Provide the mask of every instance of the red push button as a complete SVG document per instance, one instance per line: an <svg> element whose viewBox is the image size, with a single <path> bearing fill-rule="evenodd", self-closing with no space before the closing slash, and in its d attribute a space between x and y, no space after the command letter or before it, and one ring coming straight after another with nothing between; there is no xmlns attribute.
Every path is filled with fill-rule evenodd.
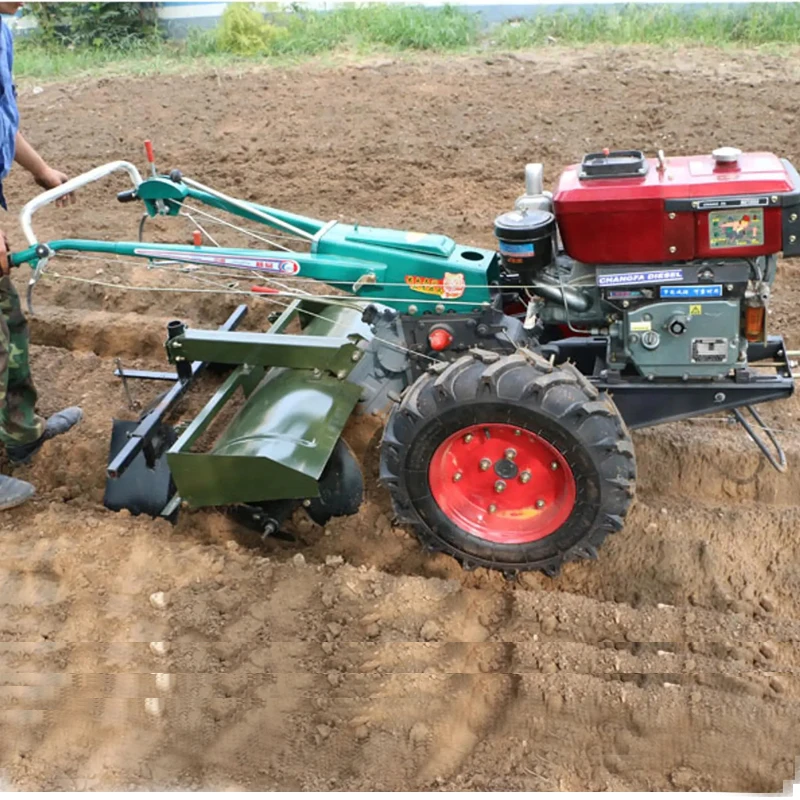
<svg viewBox="0 0 800 800"><path fill-rule="evenodd" d="M451 333L445 329L438 328L431 331L429 335L429 342L432 349L438 352L446 349L453 343L453 337Z"/></svg>

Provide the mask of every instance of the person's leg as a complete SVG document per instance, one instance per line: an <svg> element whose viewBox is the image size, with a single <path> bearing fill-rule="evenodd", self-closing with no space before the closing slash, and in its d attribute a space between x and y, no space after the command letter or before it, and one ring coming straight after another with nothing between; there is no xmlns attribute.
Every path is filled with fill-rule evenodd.
<svg viewBox="0 0 800 800"><path fill-rule="evenodd" d="M46 440L69 431L82 417L82 411L76 407L71 407L58 412L45 420L36 413L37 392L30 372L29 361L29 334L27 322L21 308L19 295L8 277L0 279L0 314L5 326L5 334L0 345L0 388L3 392L0 402L0 441L4 444L10 461L15 464L27 463Z"/></svg>
<svg viewBox="0 0 800 800"><path fill-rule="evenodd" d="M0 402L0 439L7 447L30 444L41 438L45 429L46 421L36 413L37 392L31 376L29 364L29 334L27 322L21 308L19 296L9 277L3 277L0 281L0 315L3 319L3 334L0 343L0 390L4 390Z"/></svg>
<svg viewBox="0 0 800 800"><path fill-rule="evenodd" d="M0 300L0 419L4 420L10 416L7 411L8 395L8 389L11 378L12 364L16 362L14 346L5 310L14 306L12 301L9 305L8 298L4 296ZM6 510L22 504L35 494L35 489L33 485L9 476L0 475L0 510ZM5 280L0 280L0 294L5 294L4 287ZM35 390L31 384L35 403ZM34 434L36 435L36 428L34 424ZM27 354L27 345L24 350Z"/></svg>

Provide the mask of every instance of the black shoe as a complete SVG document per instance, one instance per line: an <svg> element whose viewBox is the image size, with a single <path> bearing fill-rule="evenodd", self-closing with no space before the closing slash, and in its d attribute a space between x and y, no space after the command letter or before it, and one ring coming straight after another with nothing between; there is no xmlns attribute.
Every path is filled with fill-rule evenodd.
<svg viewBox="0 0 800 800"><path fill-rule="evenodd" d="M0 510L7 510L23 504L35 494L35 490L34 486L27 482L8 476L0 475Z"/></svg>
<svg viewBox="0 0 800 800"><path fill-rule="evenodd" d="M45 441L67 432L81 420L83 416L82 410L77 407L71 407L58 412L47 419L44 432L38 440L22 445L6 445L6 451L11 464L27 464Z"/></svg>

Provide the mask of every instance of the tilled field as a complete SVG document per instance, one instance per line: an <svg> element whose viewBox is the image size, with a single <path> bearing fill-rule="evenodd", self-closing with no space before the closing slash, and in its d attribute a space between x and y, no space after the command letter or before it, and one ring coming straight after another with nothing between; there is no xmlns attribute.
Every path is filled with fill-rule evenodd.
<svg viewBox="0 0 800 800"><path fill-rule="evenodd" d="M153 275L115 264L63 259L52 270L103 284L51 279L37 288L33 359L44 414L80 402L87 418L74 433L48 444L32 467L14 471L40 489L34 502L0 517L0 769L4 783L22 789L235 789L714 790L776 792L793 777L800 748L800 581L799 577L800 406L794 399L764 411L781 434L792 470L782 477L766 466L742 435L716 420L668 426L636 435L640 490L627 527L604 547L597 563L569 565L557 580L528 574L514 585L481 570L463 573L449 557L425 555L408 532L392 527L387 497L373 484L361 515L318 528L301 515L294 520L300 543L254 546L251 536L217 512L186 513L176 525L104 511L102 500L111 417L130 417L113 365L163 368L164 323L173 318L215 327L234 309L238 298L207 294L135 292L122 287L154 285ZM442 233L492 247L492 221L521 193L525 162L543 160L549 185L562 166L601 146L663 148L669 153L706 152L721 144L771 150L799 162L794 103L800 59L701 51L654 52L629 49L352 65L252 73L90 81L20 88L24 130L49 161L73 174L118 157L141 162L141 141L153 138L159 162L230 193L313 216ZM41 236L135 239L138 210L116 204L112 181L82 193L76 206L41 213ZM783 263L770 324L798 348L800 269ZM6 187L16 209L34 193L27 177L16 172ZM270 307L251 300L247 326L263 329ZM136 399L148 402L158 388L138 385ZM12 247L22 244L17 224L9 221ZM205 382L186 409L204 400Z"/></svg>

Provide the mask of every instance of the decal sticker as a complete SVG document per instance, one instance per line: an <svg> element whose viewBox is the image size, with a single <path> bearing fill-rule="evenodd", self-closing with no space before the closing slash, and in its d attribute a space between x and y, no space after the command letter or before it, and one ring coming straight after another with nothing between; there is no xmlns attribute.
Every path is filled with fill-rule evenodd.
<svg viewBox="0 0 800 800"><path fill-rule="evenodd" d="M651 322L647 320L641 321L632 321L630 324L630 332L643 332L651 330Z"/></svg>
<svg viewBox="0 0 800 800"><path fill-rule="evenodd" d="M645 296L641 290L610 290L606 293L607 299L632 299L641 298Z"/></svg>
<svg viewBox="0 0 800 800"><path fill-rule="evenodd" d="M416 243L424 239L428 235L424 233L414 232L406 232L406 241L409 243Z"/></svg>
<svg viewBox="0 0 800 800"><path fill-rule="evenodd" d="M285 275L297 275L300 271L300 266L296 261L277 258L261 258L227 254L223 251L218 254L214 253L208 253L194 254L186 252L175 252L167 250L136 248L133 254L151 258L160 258L189 264L244 268L255 271L262 271Z"/></svg>
<svg viewBox="0 0 800 800"><path fill-rule="evenodd" d="M443 297L449 299L455 299L461 297L464 293L466 286L464 275L460 273L445 273L443 280Z"/></svg>
<svg viewBox="0 0 800 800"><path fill-rule="evenodd" d="M664 286L660 287L660 298L691 298L722 297L722 284L716 285L692 286Z"/></svg>
<svg viewBox="0 0 800 800"><path fill-rule="evenodd" d="M533 243L520 243L518 244L499 241L499 250L501 254L506 255L518 256L521 255L533 255L535 251Z"/></svg>
<svg viewBox="0 0 800 800"><path fill-rule="evenodd" d="M697 316L702 315L702 305L689 305L689 316Z"/></svg>
<svg viewBox="0 0 800 800"><path fill-rule="evenodd" d="M658 270L638 272L630 272L606 274L598 274L596 281L597 286L608 286L638 284L670 282L682 281L684 277L683 269L668 269L666 270Z"/></svg>
<svg viewBox="0 0 800 800"><path fill-rule="evenodd" d="M457 299L464 294L466 287L464 275L460 273L445 273L442 279L405 275L405 281L412 291L440 296L444 299Z"/></svg>
<svg viewBox="0 0 800 800"><path fill-rule="evenodd" d="M729 211L717 211L709 214L709 245L711 249L722 249L760 246L764 244L764 228L763 209L756 208L737 212Z"/></svg>

